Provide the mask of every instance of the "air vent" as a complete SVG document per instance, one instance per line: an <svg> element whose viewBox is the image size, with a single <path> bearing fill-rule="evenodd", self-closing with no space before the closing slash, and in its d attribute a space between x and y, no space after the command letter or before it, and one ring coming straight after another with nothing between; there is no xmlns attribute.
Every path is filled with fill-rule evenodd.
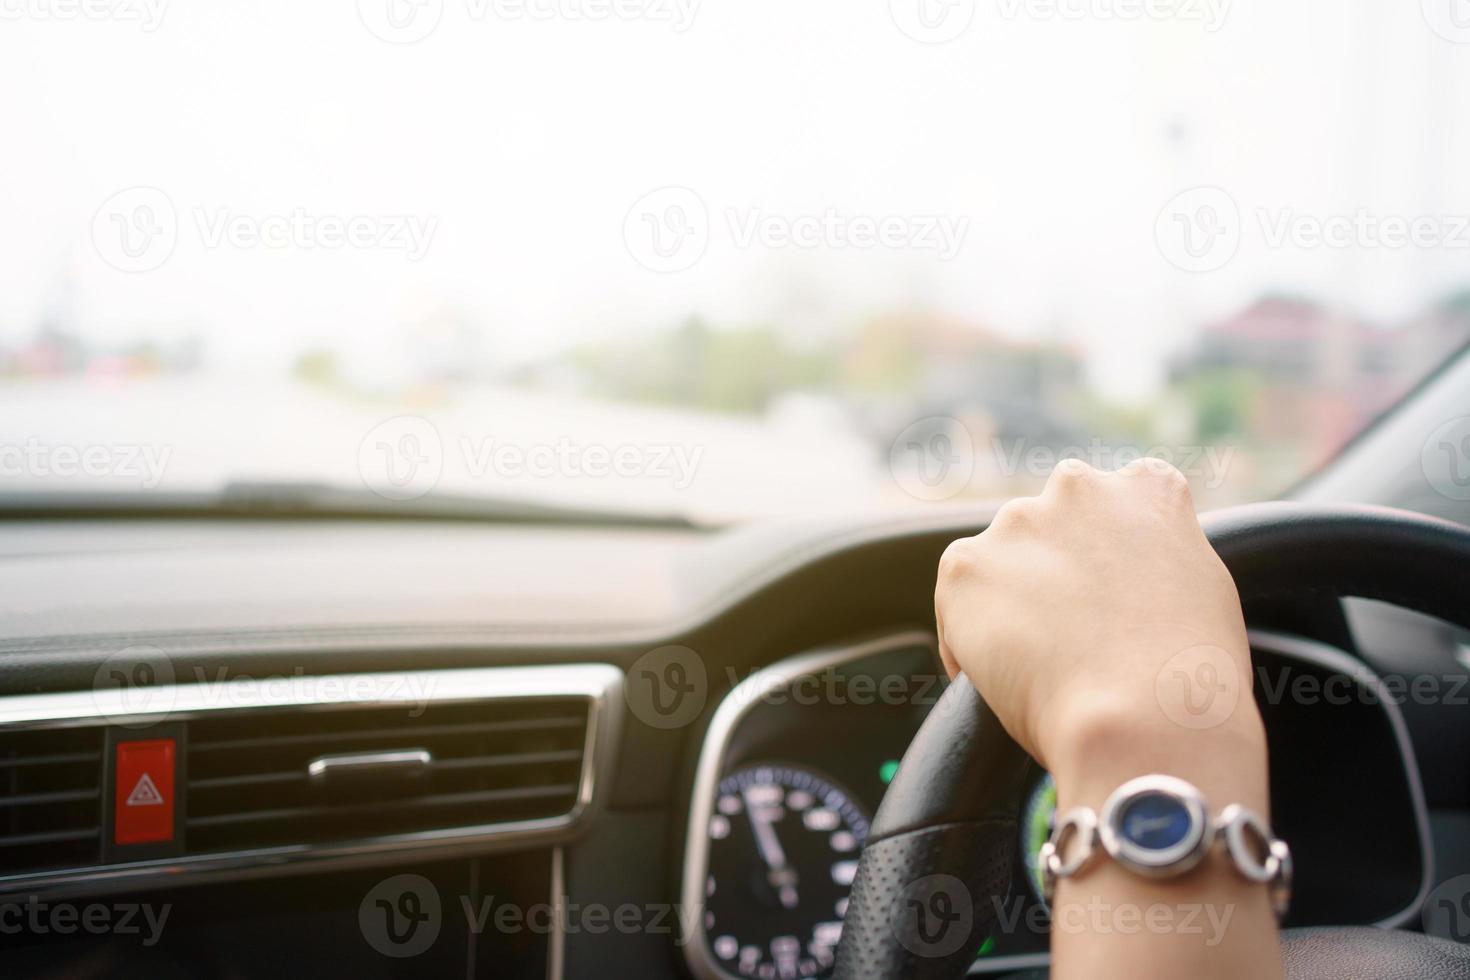
<svg viewBox="0 0 1470 980"><path fill-rule="evenodd" d="M0 871L11 874L96 864L100 859L102 806L102 728L85 728L0 732Z"/></svg>
<svg viewBox="0 0 1470 980"><path fill-rule="evenodd" d="M415 716L405 706L311 710L257 709L221 717L196 717L188 723L186 847L191 855L301 844L341 843L399 834L554 818L570 814L577 805L588 735L589 699L581 697L431 703Z"/></svg>

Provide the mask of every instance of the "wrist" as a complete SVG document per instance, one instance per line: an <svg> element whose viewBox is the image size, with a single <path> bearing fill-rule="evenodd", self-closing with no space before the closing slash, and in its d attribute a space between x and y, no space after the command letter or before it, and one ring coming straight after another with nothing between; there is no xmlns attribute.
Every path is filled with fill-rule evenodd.
<svg viewBox="0 0 1470 980"><path fill-rule="evenodd" d="M1135 693L1092 691L1071 699L1054 699L1050 707L1054 714L1044 720L1046 735L1038 744L1045 764L1056 782L1061 806L1099 806L1120 784L1145 773L1162 773L1182 778L1198 786L1215 809L1236 802L1267 816L1269 799L1266 741L1261 718L1253 700L1247 696L1223 722L1204 729L1180 726L1159 709L1150 692L1146 700Z"/></svg>

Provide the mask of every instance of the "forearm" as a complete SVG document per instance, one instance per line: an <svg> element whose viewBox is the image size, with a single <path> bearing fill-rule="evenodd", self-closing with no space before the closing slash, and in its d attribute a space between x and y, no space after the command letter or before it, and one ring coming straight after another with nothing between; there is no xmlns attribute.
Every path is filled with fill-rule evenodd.
<svg viewBox="0 0 1470 980"><path fill-rule="evenodd" d="M1057 780L1059 813L1084 805L1097 813L1118 788L1141 776L1158 775L1183 780L1204 795L1210 813L1201 815L1190 794L1176 793L1174 815L1189 809L1181 836L1134 863L1167 871L1187 866L1208 820L1235 803L1269 822L1269 788L1264 727L1251 695L1249 645L1235 584L1201 529L1185 482L1178 472L1152 461L1139 461L1109 474L1075 463L1059 464L1041 497L1009 501L980 536L952 543L941 561L935 595L942 654L952 669L963 669L1011 735ZM1246 880L1216 842L1205 861L1169 879L1149 879L1094 851L1091 864L1058 882L1053 909L1054 976L1062 980L1176 980L1274 980L1283 974L1269 886ZM1268 861L1248 865L1258 878L1268 873ZM1058 868L1072 870L1064 846Z"/></svg>
<svg viewBox="0 0 1470 980"><path fill-rule="evenodd" d="M1282 976L1278 932L1266 887L1240 876L1218 843L1198 867L1178 878L1155 880L1142 877L1101 855L1081 874L1058 882L1052 914L1053 977L1062 980L1144 980L1148 978L1278 978ZM1109 793L1132 778L1149 773L1172 775L1194 784L1207 798L1212 816L1229 803L1239 803L1270 820L1265 742L1254 706L1246 703L1225 724L1201 730L1186 729L1163 718L1155 705L1145 705L1128 718L1091 717L1074 724L1058 742L1049 761L1058 786L1058 812L1084 805L1099 813Z"/></svg>

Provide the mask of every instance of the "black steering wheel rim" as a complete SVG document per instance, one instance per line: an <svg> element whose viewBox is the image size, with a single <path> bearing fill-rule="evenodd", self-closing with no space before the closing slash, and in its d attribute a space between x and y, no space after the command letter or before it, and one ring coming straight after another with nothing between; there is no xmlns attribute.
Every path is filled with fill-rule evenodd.
<svg viewBox="0 0 1470 980"><path fill-rule="evenodd" d="M1011 739L966 678L954 682L914 738L874 820L852 889L834 973L839 980L895 980L899 978L958 978L965 974L981 941L994 930L1011 878L1022 798L1035 765ZM1287 598L1355 596L1383 600L1470 628L1470 528L1393 508L1268 503L1225 509L1201 517L1206 534L1235 580L1243 602ZM1410 934L1356 929L1312 929L1285 938L1289 975L1307 980L1333 980L1348 975L1370 977L1426 976L1470 980L1470 948ZM939 891L960 927L941 930L923 914Z"/></svg>

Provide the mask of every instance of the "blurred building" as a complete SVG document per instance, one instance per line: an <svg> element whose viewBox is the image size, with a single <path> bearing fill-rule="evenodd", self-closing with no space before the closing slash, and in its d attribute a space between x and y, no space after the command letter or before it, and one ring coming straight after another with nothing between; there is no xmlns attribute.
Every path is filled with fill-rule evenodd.
<svg viewBox="0 0 1470 980"><path fill-rule="evenodd" d="M1038 445L1062 444L1076 439L1086 429L1076 417L1075 402L1082 385L1083 361L1079 352L1060 344L1011 340L972 322L930 314L899 314L873 319L856 336L842 363L841 376L845 390L900 393L896 412L904 425L921 416L948 416L963 419L997 439L1025 438Z"/></svg>
<svg viewBox="0 0 1470 980"><path fill-rule="evenodd" d="M1309 299L1280 296L1263 297L1230 318L1204 328L1194 349L1171 368L1172 385L1186 392L1195 405L1200 438L1207 440L1230 437L1260 445L1294 445L1308 465L1328 456L1395 402L1452 352L1470 340L1470 295L1469 291L1450 298L1407 323L1385 326L1335 312Z"/></svg>

